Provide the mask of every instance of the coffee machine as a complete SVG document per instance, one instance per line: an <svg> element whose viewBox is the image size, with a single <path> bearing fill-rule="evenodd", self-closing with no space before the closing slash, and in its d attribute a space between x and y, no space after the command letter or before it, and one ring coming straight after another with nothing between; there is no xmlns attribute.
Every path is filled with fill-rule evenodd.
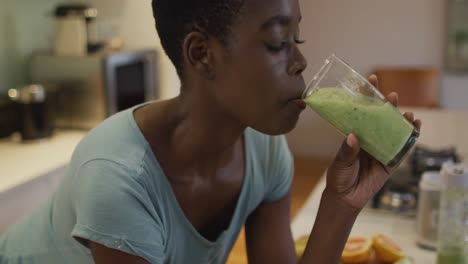
<svg viewBox="0 0 468 264"><path fill-rule="evenodd" d="M96 21L98 13L97 9L87 5L77 4L64 4L56 6L54 14L56 22L55 45L55 55L60 56L83 56L87 54L95 52L102 48L102 44L99 42Z"/></svg>

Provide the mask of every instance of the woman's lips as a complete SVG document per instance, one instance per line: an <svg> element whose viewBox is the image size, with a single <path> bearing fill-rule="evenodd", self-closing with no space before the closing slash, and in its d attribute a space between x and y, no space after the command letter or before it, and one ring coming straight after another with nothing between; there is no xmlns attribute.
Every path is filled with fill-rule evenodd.
<svg viewBox="0 0 468 264"><path fill-rule="evenodd" d="M304 110L306 107L306 103L301 99L294 99L290 101L299 107L299 109Z"/></svg>

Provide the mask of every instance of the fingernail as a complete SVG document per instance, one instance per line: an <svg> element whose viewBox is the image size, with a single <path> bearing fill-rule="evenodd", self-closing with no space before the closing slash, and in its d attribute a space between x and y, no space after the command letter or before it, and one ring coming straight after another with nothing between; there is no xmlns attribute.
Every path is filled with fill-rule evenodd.
<svg viewBox="0 0 468 264"><path fill-rule="evenodd" d="M348 136L347 139L347 144L351 149L352 147L352 142L351 137Z"/></svg>

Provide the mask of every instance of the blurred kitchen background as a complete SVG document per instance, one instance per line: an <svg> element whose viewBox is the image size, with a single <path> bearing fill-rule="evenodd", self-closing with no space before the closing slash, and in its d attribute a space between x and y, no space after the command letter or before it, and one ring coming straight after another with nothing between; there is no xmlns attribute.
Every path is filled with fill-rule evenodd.
<svg viewBox="0 0 468 264"><path fill-rule="evenodd" d="M87 1L43 0L0 0L0 233L45 200L58 184L74 147L87 131L111 114L147 100L172 98L179 93L179 81L174 69L162 50L155 29L150 0L99 0ZM301 0L302 10L301 37L307 41L301 48L309 63L304 79L310 80L326 58L334 52L364 75L378 74L383 93L394 91L400 92L403 111L412 110L425 123L417 148L407 159L397 174L396 188L388 187L369 205L415 216L419 182L424 171L438 171L443 161L459 161L468 158L468 18L468 0L399 0L385 1L363 0ZM287 136L290 147L296 159L296 177L294 185L293 217L299 209L333 157L343 137L310 110L303 113L296 129ZM386 195L392 197L391 201L383 199Z"/></svg>

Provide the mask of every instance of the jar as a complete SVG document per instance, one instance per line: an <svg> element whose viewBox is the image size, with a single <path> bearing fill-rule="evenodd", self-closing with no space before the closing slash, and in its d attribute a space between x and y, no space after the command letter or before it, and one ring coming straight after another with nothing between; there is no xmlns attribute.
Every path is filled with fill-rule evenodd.
<svg viewBox="0 0 468 264"><path fill-rule="evenodd" d="M442 167L441 173L442 177L442 183L440 209L439 216L438 241L438 264L464 264L468 263L468 166L461 164L455 164L451 162L446 162Z"/></svg>
<svg viewBox="0 0 468 264"><path fill-rule="evenodd" d="M38 84L31 84L18 89L13 88L8 91L9 96L16 104L19 118L18 123L18 129L21 135L23 141L26 141L40 139L48 137L52 135L54 128L54 116L53 109L46 95L46 92L43 86Z"/></svg>
<svg viewBox="0 0 468 264"><path fill-rule="evenodd" d="M425 171L423 174L419 183L419 194L417 210L417 241L418 245L424 248L433 250L437 250L437 244L439 215L441 182L440 171Z"/></svg>

